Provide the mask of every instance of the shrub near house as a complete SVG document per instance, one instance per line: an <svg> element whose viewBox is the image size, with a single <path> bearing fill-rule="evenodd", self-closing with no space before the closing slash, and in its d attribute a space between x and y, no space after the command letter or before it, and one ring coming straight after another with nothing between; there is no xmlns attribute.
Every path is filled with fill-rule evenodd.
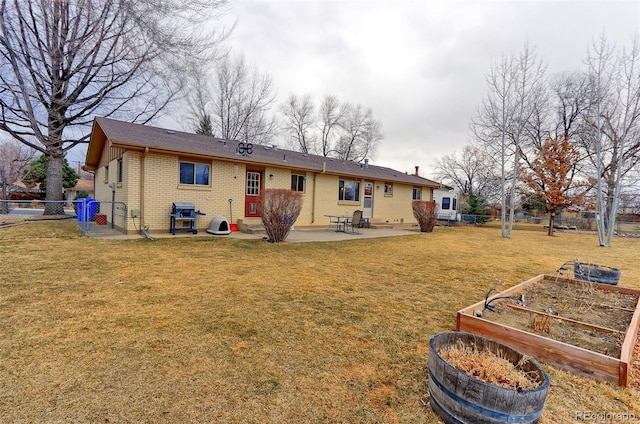
<svg viewBox="0 0 640 424"><path fill-rule="evenodd" d="M263 225L267 235L267 241L274 243L281 242L285 240L298 217L302 208L303 201L300 193L285 189L267 189L262 192L259 204L259 209Z"/></svg>
<svg viewBox="0 0 640 424"><path fill-rule="evenodd" d="M437 221L437 202L433 201L412 201L412 207L414 216L418 222L421 232L432 232L435 225Z"/></svg>

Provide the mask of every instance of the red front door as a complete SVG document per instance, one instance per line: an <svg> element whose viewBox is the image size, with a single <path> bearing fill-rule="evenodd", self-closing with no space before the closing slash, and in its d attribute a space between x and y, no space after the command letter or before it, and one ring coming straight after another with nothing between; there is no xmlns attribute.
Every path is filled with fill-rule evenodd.
<svg viewBox="0 0 640 424"><path fill-rule="evenodd" d="M260 214L258 210L258 203L261 192L261 173L256 171L247 171L246 176L245 205L245 217L260 217Z"/></svg>

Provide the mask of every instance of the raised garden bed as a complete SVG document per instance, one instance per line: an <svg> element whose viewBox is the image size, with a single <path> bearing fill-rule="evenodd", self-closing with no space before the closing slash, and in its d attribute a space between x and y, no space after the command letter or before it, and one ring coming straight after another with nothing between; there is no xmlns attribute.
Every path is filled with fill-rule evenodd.
<svg viewBox="0 0 640 424"><path fill-rule="evenodd" d="M640 291L611 285L593 283L548 275L540 275L488 298L507 297L490 302L494 312L485 308L485 299L457 312L457 330L482 335L509 345L539 360L567 371L626 386L629 382L628 372L640 321ZM524 301L518 299L522 294Z"/></svg>

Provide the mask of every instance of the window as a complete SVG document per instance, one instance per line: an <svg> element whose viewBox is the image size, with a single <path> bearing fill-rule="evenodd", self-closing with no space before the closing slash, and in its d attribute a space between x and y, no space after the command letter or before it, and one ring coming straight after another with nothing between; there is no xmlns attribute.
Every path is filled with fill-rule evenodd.
<svg viewBox="0 0 640 424"><path fill-rule="evenodd" d="M393 185L390 183L385 183L384 188L384 195L388 196L392 196L393 194Z"/></svg>
<svg viewBox="0 0 640 424"><path fill-rule="evenodd" d="M359 201L360 181L339 180L339 201Z"/></svg>
<svg viewBox="0 0 640 424"><path fill-rule="evenodd" d="M421 188L415 187L413 188L413 192L412 199L415 200L421 200Z"/></svg>
<svg viewBox="0 0 640 424"><path fill-rule="evenodd" d="M180 162L180 184L203 185L209 185L209 165L185 162Z"/></svg>
<svg viewBox="0 0 640 424"><path fill-rule="evenodd" d="M119 159L117 165L117 181L118 183L122 183L123 181L123 160L121 159Z"/></svg>
<svg viewBox="0 0 640 424"><path fill-rule="evenodd" d="M451 198L449 197L443 197L442 200L441 210L449 210L450 208L451 202Z"/></svg>
<svg viewBox="0 0 640 424"><path fill-rule="evenodd" d="M305 176L301 175L292 174L291 177L291 189L292 191L303 192L305 191Z"/></svg>
<svg viewBox="0 0 640 424"><path fill-rule="evenodd" d="M457 198L453 198L453 205L452 210L456 210L457 208Z"/></svg>
<svg viewBox="0 0 640 424"><path fill-rule="evenodd" d="M261 184L260 180L261 174L258 172L248 171L247 176L246 195L251 196L260 196L260 190ZM252 214L257 213L252 209L250 210Z"/></svg>
<svg viewBox="0 0 640 424"><path fill-rule="evenodd" d="M107 166L105 166L105 170L103 182L106 184L110 183L109 182L109 167Z"/></svg>

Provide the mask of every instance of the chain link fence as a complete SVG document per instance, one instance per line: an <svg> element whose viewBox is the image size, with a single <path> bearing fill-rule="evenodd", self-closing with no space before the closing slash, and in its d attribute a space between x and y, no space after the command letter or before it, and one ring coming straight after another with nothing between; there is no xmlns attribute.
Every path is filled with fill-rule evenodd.
<svg viewBox="0 0 640 424"><path fill-rule="evenodd" d="M77 221L82 234L95 237L124 234L127 229L127 205L122 202L99 201L89 198L81 198L72 202L60 201L46 201L36 200L28 201L0 200L0 216L9 221L23 220L24 221L73 219ZM49 211L55 211L55 214L51 215ZM50 214L44 214L47 210Z"/></svg>
<svg viewBox="0 0 640 424"><path fill-rule="evenodd" d="M98 201L90 198L88 199L79 199L76 204L77 210L77 218L83 235L89 235L95 237L126 233L127 215L127 207L124 202Z"/></svg>
<svg viewBox="0 0 640 424"><path fill-rule="evenodd" d="M554 219L554 229L560 230L577 231L590 231L597 232L597 226L595 218L569 218L565 217ZM635 237L640 236L640 221L616 220L614 230L617 236L631 236ZM496 219L488 215L461 214L461 222L473 225L481 225ZM521 223L534 224L544 226L548 225L549 217L523 217L514 219L516 223Z"/></svg>
<svg viewBox="0 0 640 424"><path fill-rule="evenodd" d="M564 217L554 219L554 229L564 230L597 231L597 224L595 218L568 218ZM640 221L628 221L616 219L614 226L614 231L617 236L640 236ZM549 217L542 217L540 218L528 218L527 222L539 223L544 225L548 225Z"/></svg>

